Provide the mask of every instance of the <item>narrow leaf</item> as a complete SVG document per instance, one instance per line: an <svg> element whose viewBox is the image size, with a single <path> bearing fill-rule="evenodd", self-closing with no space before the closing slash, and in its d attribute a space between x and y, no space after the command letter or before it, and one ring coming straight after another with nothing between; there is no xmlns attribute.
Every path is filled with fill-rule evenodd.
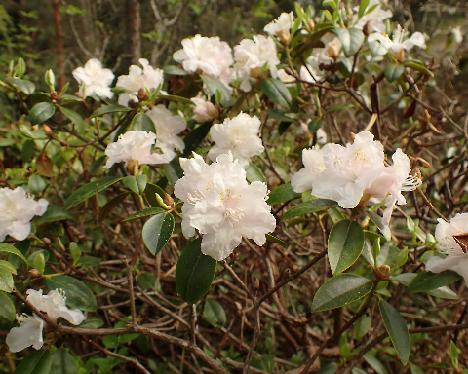
<svg viewBox="0 0 468 374"><path fill-rule="evenodd" d="M100 192L106 189L123 178L123 177L106 176L95 180L79 188L70 195L65 201L65 208L69 209L78 205Z"/></svg>

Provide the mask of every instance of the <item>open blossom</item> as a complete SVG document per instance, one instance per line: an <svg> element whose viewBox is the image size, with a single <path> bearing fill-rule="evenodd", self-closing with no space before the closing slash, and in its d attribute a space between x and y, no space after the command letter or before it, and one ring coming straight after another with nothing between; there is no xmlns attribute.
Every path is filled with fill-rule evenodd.
<svg viewBox="0 0 468 374"><path fill-rule="evenodd" d="M210 129L210 134L215 143L208 155L210 159L214 161L221 154L231 152L232 156L237 160L242 167L248 165L250 158L260 154L264 149L260 138L258 135L261 123L259 119L255 116L251 116L242 112L232 119L226 118L222 124L216 124Z"/></svg>
<svg viewBox="0 0 468 374"><path fill-rule="evenodd" d="M0 242L4 240L7 235L9 235L15 239L20 241L26 239L31 230L31 219L35 216L41 216L46 212L48 205L47 200L43 199L35 201L32 197L28 196L26 192L21 186L14 189L6 188L0 188Z"/></svg>
<svg viewBox="0 0 468 374"><path fill-rule="evenodd" d="M85 318L84 314L79 309L69 309L65 304L66 300L64 294L58 290L51 290L47 295L43 295L43 290L28 289L26 292L27 295L26 300L37 309L42 312L47 314L49 318L55 321L60 318L64 319L72 324L77 325L81 324Z"/></svg>
<svg viewBox="0 0 468 374"><path fill-rule="evenodd" d="M193 119L198 122L202 123L211 121L218 117L219 113L218 109L212 102L205 99L201 97L194 97L190 99L195 105L193 111Z"/></svg>
<svg viewBox="0 0 468 374"><path fill-rule="evenodd" d="M18 319L20 326L12 328L6 337L6 343L10 352L15 353L19 352L31 346L36 350L42 349L43 344L43 338L42 334L44 326L44 321L36 316L19 316Z"/></svg>
<svg viewBox="0 0 468 374"><path fill-rule="evenodd" d="M255 76L259 73L262 68L267 68L273 77L277 77L277 66L280 62L277 55L277 51L275 43L272 38L261 35L257 35L250 39L243 39L234 49L234 67L237 77L241 82L240 88L247 93L252 89L251 82L255 80Z"/></svg>
<svg viewBox="0 0 468 374"><path fill-rule="evenodd" d="M199 72L200 71L210 76L217 78L227 86L232 79L232 73L231 66L233 62L232 51L230 47L227 43L220 40L219 37L204 37L198 34L190 38L186 38L181 41L182 48L174 53L174 58L177 62L181 63L184 70L191 73Z"/></svg>
<svg viewBox="0 0 468 374"><path fill-rule="evenodd" d="M450 30L450 32L455 43L460 44L463 40L463 34L461 28L461 26L456 26Z"/></svg>
<svg viewBox="0 0 468 374"><path fill-rule="evenodd" d="M111 98L113 94L110 87L114 78L114 75L110 69L103 68L100 61L93 57L92 59L88 60L84 66L76 68L72 71L73 76L80 86L79 92L82 97L86 97L94 95L104 98Z"/></svg>
<svg viewBox="0 0 468 374"><path fill-rule="evenodd" d="M147 59L141 58L137 61L141 64L141 68L137 65L131 65L129 69L129 74L119 76L117 80L116 87L125 89L125 93L119 95L118 103L122 105L128 105L129 101L138 101L137 94L139 90L155 90L161 87L164 81L163 70L153 68L149 63Z"/></svg>
<svg viewBox="0 0 468 374"><path fill-rule="evenodd" d="M230 153L221 155L210 165L204 162L202 157L194 153L192 159L180 158L180 163L185 175L175 183L175 195L183 201L182 212L182 233L187 238L193 237L196 229L203 236L201 247L203 253L210 256L219 261L228 257L244 238L252 239L257 245L263 245L266 240L265 235L275 229L276 221L265 201L267 197L267 185L258 181L248 184L246 177L246 172L233 157Z"/></svg>
<svg viewBox="0 0 468 374"><path fill-rule="evenodd" d="M321 37L321 41L324 45L324 48L320 48L314 49L312 54L306 59L306 65L301 66L299 74L301 81L312 83L322 80L325 75L325 71L321 69L321 65L329 65L333 63L335 58L339 55L341 48L341 43L335 35L331 33L328 33Z"/></svg>
<svg viewBox="0 0 468 374"><path fill-rule="evenodd" d="M362 131L356 135L353 143L342 146L338 144L329 143L320 148L305 149L302 154L303 168L294 174L291 181L294 191L299 193L309 190L317 197L334 200L343 208L355 208L360 202L383 203L385 207L383 214L378 223L379 228L383 231L388 231L388 226L395 204L402 205L407 203L401 192L414 190L421 182L419 178L410 175L410 162L408 156L399 149L393 154L393 164L385 167L383 146L380 142L373 140L373 135L368 131Z"/></svg>
<svg viewBox="0 0 468 374"><path fill-rule="evenodd" d="M156 147L161 150L163 159L168 163L174 159L176 155L176 151L183 151L185 146L184 141L177 135L186 129L186 125L183 119L179 116L174 114L162 104L158 104L146 113L152 120L155 126L156 132L157 134Z"/></svg>
<svg viewBox="0 0 468 374"><path fill-rule="evenodd" d="M381 8L379 0L371 0L368 5L366 13L361 17L355 17L356 20L353 27L363 30L365 27L368 32L378 32L383 33L385 30L385 25L384 21L391 18L393 15L390 10L385 10ZM359 7L355 7L354 9L357 14Z"/></svg>
<svg viewBox="0 0 468 374"><path fill-rule="evenodd" d="M290 31L293 21L293 12L289 13L283 13L276 19L267 24L264 28L264 31L271 35L276 36L283 40L289 40Z"/></svg>
<svg viewBox="0 0 468 374"><path fill-rule="evenodd" d="M85 317L83 313L77 309L72 310L66 307L65 302L65 298L62 292L54 289L44 296L42 290L37 291L29 288L26 292L27 296L25 300L41 312L47 314L47 317L54 321L60 318L64 319L74 325L79 325L84 321ZM18 319L20 326L11 329L6 338L6 342L11 352L15 353L31 346L38 351L43 345L43 338L42 334L45 322L35 315L32 316L19 316Z"/></svg>
<svg viewBox="0 0 468 374"><path fill-rule="evenodd" d="M405 51L410 51L414 47L418 47L424 49L426 48L425 39L423 34L419 32L416 32L409 36L407 31L403 29L400 25L397 25L396 29L394 30L391 38L384 34L377 32L371 34L368 38L369 47L374 55L380 55L382 56L388 53L389 51L395 54L399 54Z"/></svg>
<svg viewBox="0 0 468 374"><path fill-rule="evenodd" d="M448 256L442 257L436 256L430 257L426 265L427 270L435 273L439 273L448 270L454 271L464 278L466 284L468 284L468 255L466 242L468 235L468 212L458 213L447 222L442 219L438 219L439 222L436 228L435 236L440 248L441 252Z"/></svg>

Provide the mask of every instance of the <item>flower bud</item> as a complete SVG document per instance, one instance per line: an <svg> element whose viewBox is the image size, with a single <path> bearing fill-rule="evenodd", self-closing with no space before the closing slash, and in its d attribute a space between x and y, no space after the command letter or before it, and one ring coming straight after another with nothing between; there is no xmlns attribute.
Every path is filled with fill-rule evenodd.
<svg viewBox="0 0 468 374"><path fill-rule="evenodd" d="M286 46L288 45L291 38L291 36L290 32L286 30L281 30L283 31L280 31L276 34L278 38L281 42L282 44Z"/></svg>
<svg viewBox="0 0 468 374"><path fill-rule="evenodd" d="M385 265L381 265L374 268L374 273L377 279L382 281L389 280L390 276L390 268L389 266L384 264Z"/></svg>
<svg viewBox="0 0 468 374"><path fill-rule="evenodd" d="M399 62L403 62L405 59L405 51L404 49L400 49L398 53L397 52L396 57Z"/></svg>
<svg viewBox="0 0 468 374"><path fill-rule="evenodd" d="M146 92L143 88L140 88L137 93L137 96L139 101L143 101L148 99L148 96Z"/></svg>
<svg viewBox="0 0 468 374"><path fill-rule="evenodd" d="M139 162L136 160L129 160L127 163L127 168L128 172L132 175L136 175L138 170Z"/></svg>
<svg viewBox="0 0 468 374"><path fill-rule="evenodd" d="M53 134L53 130L46 124L43 125L43 130L45 133L45 134L49 136Z"/></svg>
<svg viewBox="0 0 468 374"><path fill-rule="evenodd" d="M218 108L211 102L200 97L195 97L190 100L195 104L193 111L193 119L200 123L207 122L211 121L217 118L219 114Z"/></svg>
<svg viewBox="0 0 468 374"><path fill-rule="evenodd" d="M306 30L310 33L311 33L315 30L315 26L316 26L314 21L313 19L309 19L306 24Z"/></svg>
<svg viewBox="0 0 468 374"><path fill-rule="evenodd" d="M48 69L45 73L44 78L45 82L49 88L51 92L54 91L55 91L55 87L56 81L55 75L52 69Z"/></svg>

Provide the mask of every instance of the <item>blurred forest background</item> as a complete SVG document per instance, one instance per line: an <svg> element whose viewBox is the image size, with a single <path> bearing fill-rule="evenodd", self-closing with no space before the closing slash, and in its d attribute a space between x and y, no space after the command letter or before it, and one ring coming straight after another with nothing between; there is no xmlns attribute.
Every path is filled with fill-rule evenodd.
<svg viewBox="0 0 468 374"><path fill-rule="evenodd" d="M147 58L152 65L161 66L171 62L174 51L180 48L180 39L198 33L207 36L217 35L232 46L242 39L262 30L266 23L284 11L293 11L294 0L262 0L258 1L244 0L0 0L0 65L4 74L12 58L21 56L26 60L29 77L40 77L51 66L59 77L70 74L71 70L92 57L97 57L117 75L128 72L128 65L141 57ZM466 82L468 77L467 40L461 45L450 42L453 28L460 25L463 35L468 28L468 2L464 0L397 0L385 2L394 12L394 19L404 25L426 33L430 38L427 54L435 57L434 65L443 71L438 74L440 82L439 88L449 96L453 93L466 94ZM310 5L320 10L322 0L298 0L304 6ZM359 1L345 1L350 7Z"/></svg>

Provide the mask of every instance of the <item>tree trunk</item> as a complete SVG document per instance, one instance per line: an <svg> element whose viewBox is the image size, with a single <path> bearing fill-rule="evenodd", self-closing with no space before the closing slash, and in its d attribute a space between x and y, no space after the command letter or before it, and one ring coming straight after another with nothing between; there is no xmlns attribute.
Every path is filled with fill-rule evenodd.
<svg viewBox="0 0 468 374"><path fill-rule="evenodd" d="M140 0L127 0L128 14L128 30L130 47L131 61L132 63L136 64L141 56L141 51L140 30L141 26L140 13Z"/></svg>

